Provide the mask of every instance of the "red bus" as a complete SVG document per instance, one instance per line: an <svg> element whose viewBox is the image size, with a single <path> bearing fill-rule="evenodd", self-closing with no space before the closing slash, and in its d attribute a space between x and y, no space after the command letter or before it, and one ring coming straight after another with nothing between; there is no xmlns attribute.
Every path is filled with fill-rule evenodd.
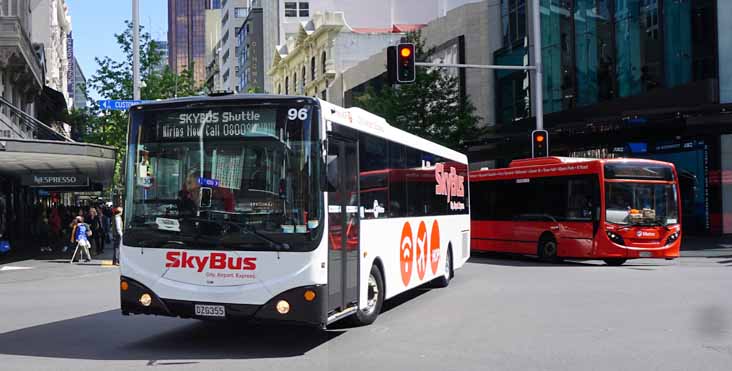
<svg viewBox="0 0 732 371"><path fill-rule="evenodd" d="M620 265L632 258L658 258L673 259L678 257L681 238L681 204L677 172L673 164L658 161L635 159L590 159L548 157L512 161L508 168L475 171L470 173L470 187L472 214L471 250L536 255L547 262L564 258L577 259L602 259L609 265Z"/></svg>

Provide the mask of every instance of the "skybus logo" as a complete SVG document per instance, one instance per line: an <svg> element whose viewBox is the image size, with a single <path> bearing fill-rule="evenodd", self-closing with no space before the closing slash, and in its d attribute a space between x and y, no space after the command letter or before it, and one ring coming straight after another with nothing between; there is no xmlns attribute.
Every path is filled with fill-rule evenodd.
<svg viewBox="0 0 732 371"><path fill-rule="evenodd" d="M229 257L224 253L212 253L208 256L189 255L184 251L170 251L166 253L166 261L165 268L171 268L194 269L201 273L205 268L212 270L221 270L225 269L232 270L256 270L256 257Z"/></svg>
<svg viewBox="0 0 732 371"><path fill-rule="evenodd" d="M455 167L450 167L449 172L446 172L444 163L438 163L435 167L435 176L437 184L435 188L435 194L438 195L446 196L448 202L451 210L464 210L465 206L463 202L456 201L452 201L453 197L465 197L464 177L457 174Z"/></svg>

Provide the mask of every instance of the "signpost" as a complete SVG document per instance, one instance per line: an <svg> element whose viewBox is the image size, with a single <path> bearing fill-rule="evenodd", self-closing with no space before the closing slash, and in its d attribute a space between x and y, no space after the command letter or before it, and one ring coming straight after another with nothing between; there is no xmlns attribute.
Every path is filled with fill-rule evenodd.
<svg viewBox="0 0 732 371"><path fill-rule="evenodd" d="M122 111L128 110L132 106L138 104L144 103L144 100L99 100L98 102L100 109L105 110L124 110Z"/></svg>

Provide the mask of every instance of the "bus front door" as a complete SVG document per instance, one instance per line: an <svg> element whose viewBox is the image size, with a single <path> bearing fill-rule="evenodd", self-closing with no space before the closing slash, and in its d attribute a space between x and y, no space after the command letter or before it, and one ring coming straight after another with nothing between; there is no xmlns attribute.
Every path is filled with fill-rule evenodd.
<svg viewBox="0 0 732 371"><path fill-rule="evenodd" d="M330 136L328 140L328 162L327 167L329 187L328 198L328 239L329 243L328 262L328 307L329 313L336 313L344 311L358 302L359 232L359 178L358 147L356 141Z"/></svg>

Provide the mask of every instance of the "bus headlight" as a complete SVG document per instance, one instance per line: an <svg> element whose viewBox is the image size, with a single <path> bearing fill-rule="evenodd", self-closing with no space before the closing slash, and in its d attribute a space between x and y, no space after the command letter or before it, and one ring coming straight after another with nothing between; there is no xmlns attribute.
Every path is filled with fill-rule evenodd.
<svg viewBox="0 0 732 371"><path fill-rule="evenodd" d="M277 302L276 307L277 312L283 315L287 314L290 310L290 306L288 302L285 300L281 300Z"/></svg>
<svg viewBox="0 0 732 371"><path fill-rule="evenodd" d="M668 245L674 242L678 239L680 233L678 231L676 232L675 232L668 237L666 241L666 245Z"/></svg>
<svg viewBox="0 0 732 371"><path fill-rule="evenodd" d="M608 238L613 242L617 244L624 245L624 239L619 235L615 233L610 231L606 231Z"/></svg>
<svg viewBox="0 0 732 371"><path fill-rule="evenodd" d="M150 306L152 302L152 298L151 297L148 293L145 293L141 295L139 301L142 305L146 307Z"/></svg>

